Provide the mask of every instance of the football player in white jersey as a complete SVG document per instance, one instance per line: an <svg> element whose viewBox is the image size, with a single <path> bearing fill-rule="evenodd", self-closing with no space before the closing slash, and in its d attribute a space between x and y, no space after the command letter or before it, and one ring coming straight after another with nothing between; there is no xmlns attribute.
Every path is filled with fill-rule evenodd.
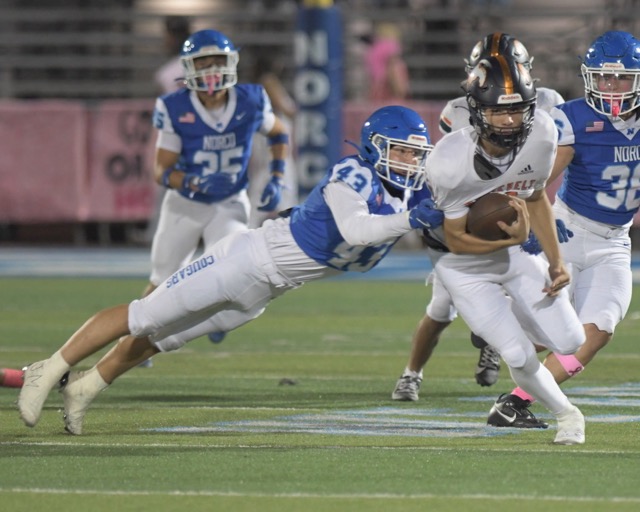
<svg viewBox="0 0 640 512"><path fill-rule="evenodd" d="M531 72L534 58L520 41L508 33L494 32L486 36L475 45L467 61L466 71L468 72L476 66L480 59L490 56L501 55L510 55ZM473 345L481 350L478 363L475 372L476 381L482 386L490 386L497 382L500 365L500 358L498 353L473 332L470 337ZM464 95L448 102L442 110L439 121L439 128L442 133L446 134L469 125L470 117L467 101ZM561 94L553 89L542 87L536 87L537 96L536 109L548 112L554 107L565 101ZM559 224L559 237L562 236L561 241L566 241L569 233L563 224Z"/></svg>
<svg viewBox="0 0 640 512"><path fill-rule="evenodd" d="M423 369L431 356L441 334L456 316L449 294L442 286L435 275L430 275L427 282L432 285L432 298L412 337L412 347L408 362L392 393L392 399L403 401L415 401L419 399L419 390L423 376ZM496 32L487 35L475 44L466 62L465 72L469 73L483 59L500 55L506 56L522 65L530 72L533 59L523 44L510 34ZM497 351L472 332L471 339L473 344L481 350L479 360L475 370L475 380L482 386L491 386L497 381L500 367L500 357ZM447 103L440 116L439 128L443 135L470 125L470 114L466 95ZM548 111L554 106L564 101L561 95L552 89L536 88L537 94L536 108ZM563 225L558 224L558 236L561 242L566 241L570 234ZM424 234L428 242L435 246L428 232ZM539 426L547 426L543 422Z"/></svg>
<svg viewBox="0 0 640 512"><path fill-rule="evenodd" d="M556 217L563 220L575 234L562 248L563 258L571 265L572 279L571 288L574 305L586 332L586 342L574 355L563 355L552 351L543 362L560 384L581 371L612 338L616 326L624 317L631 302L632 288L630 227L640 206L640 80L640 41L627 32L609 31L594 40L587 51L581 68L586 97L566 102L551 111L559 133L559 147L550 182L566 171L553 208ZM491 410L488 423L498 426L527 426L521 417L523 404L528 407L536 397L517 387L508 395L502 395ZM505 421L504 416L515 416L520 421Z"/></svg>
<svg viewBox="0 0 640 512"><path fill-rule="evenodd" d="M103 310L92 317L50 358L30 365L26 370L18 404L22 419L28 427L36 425L49 392L70 368L118 338L123 337L93 368L85 372L71 371L63 389L65 429L73 434L80 434L85 413L94 397L117 377L143 360L159 352L175 350L192 340L209 332L230 331L260 316L270 301L308 282L350 270L364 272L374 267L403 235L414 229L423 229L442 222L442 215L425 196L425 162L432 147L426 125L416 112L404 107L392 106L376 110L363 125L359 153L343 159L331 168L302 204L293 208L290 215L268 220L259 228L230 234L187 265L165 278L161 286L142 299Z"/></svg>
<svg viewBox="0 0 640 512"><path fill-rule="evenodd" d="M157 230L152 241L150 282L142 295L148 295L169 276L193 258L201 239L206 250L229 233L248 229L250 206L247 194L248 178L247 169L252 147L253 135L258 132L267 136L271 155L270 166L271 176L260 197L259 211L275 211L280 201L289 137L283 122L274 115L270 101L263 87L258 84L237 84L238 51L228 37L216 30L201 30L193 34L184 42L181 57L186 88L160 97L156 101L153 121L158 133L155 166L156 181L168 189L162 204ZM208 333L211 341L220 342L224 332Z"/></svg>
<svg viewBox="0 0 640 512"><path fill-rule="evenodd" d="M585 418L561 390L548 369L538 361L535 345L542 345L562 355L574 354L585 341L584 329L572 305L566 287L571 279L561 256L551 206L544 189L551 172L556 151L557 133L549 113L535 110L536 94L534 82L527 68L509 56L498 55L481 60L469 74L465 84L472 126L453 132L438 142L427 162L427 178L435 203L445 216L443 226L431 232L446 249L433 254L434 272L451 296L455 307L470 329L497 350L509 368L513 380L546 407L557 419L556 444L581 444L585 442ZM469 207L476 199L492 191L503 192L513 196L511 203L519 215L513 224L498 223L509 238L487 242L466 232L466 220ZM529 254L519 246L529 237L530 228L535 234L547 259Z"/></svg>

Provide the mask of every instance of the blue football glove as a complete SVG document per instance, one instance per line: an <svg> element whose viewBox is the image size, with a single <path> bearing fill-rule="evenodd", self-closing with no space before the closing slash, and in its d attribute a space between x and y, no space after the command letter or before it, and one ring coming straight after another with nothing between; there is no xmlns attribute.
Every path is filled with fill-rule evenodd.
<svg viewBox="0 0 640 512"><path fill-rule="evenodd" d="M542 249L537 238L531 230L528 238L522 245L521 243L521 248L526 252L533 255L541 254Z"/></svg>
<svg viewBox="0 0 640 512"><path fill-rule="evenodd" d="M533 255L541 254L542 249L537 238L532 231L531 231L528 239L521 246L524 251ZM556 226L558 239L560 243L565 243L574 236L574 233L568 229L562 220L556 218Z"/></svg>
<svg viewBox="0 0 640 512"><path fill-rule="evenodd" d="M431 199L423 199L419 204L410 210L409 215L409 220L410 226L414 229L433 229L439 227L444 222L444 213L440 210L436 209L434 201Z"/></svg>
<svg viewBox="0 0 640 512"><path fill-rule="evenodd" d="M272 177L265 187L261 196L260 202L257 210L265 212L270 212L275 210L281 199L283 185L280 177L276 176L272 176Z"/></svg>
<svg viewBox="0 0 640 512"><path fill-rule="evenodd" d="M230 195L235 185L235 175L218 171L217 173L206 175L207 176L198 177L190 182L191 187L195 187L197 191L203 194L216 199L222 199Z"/></svg>
<svg viewBox="0 0 640 512"><path fill-rule="evenodd" d="M574 233L566 227L565 223L561 219L556 219L557 236L560 243L564 243L568 242L568 240L574 236Z"/></svg>

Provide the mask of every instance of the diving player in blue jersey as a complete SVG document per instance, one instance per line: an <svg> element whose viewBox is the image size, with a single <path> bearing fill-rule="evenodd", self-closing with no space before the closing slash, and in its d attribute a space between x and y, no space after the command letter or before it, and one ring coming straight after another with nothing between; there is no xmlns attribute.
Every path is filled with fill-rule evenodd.
<svg viewBox="0 0 640 512"><path fill-rule="evenodd" d="M247 194L248 178L247 168L251 152L253 135L259 132L267 137L271 155L270 168L271 176L260 198L259 211L274 211L280 201L289 137L283 122L273 113L270 101L263 87L257 84L237 84L238 51L226 35L214 30L204 30L193 33L184 43L181 54L185 88L156 99L153 122L158 134L155 161L155 180L168 189L162 204L157 230L152 241L150 281L144 293L148 295L169 276L193 258L201 239L206 250L229 233L248 229L250 206ZM211 341L220 341L224 333L210 333Z"/></svg>
<svg viewBox="0 0 640 512"><path fill-rule="evenodd" d="M549 354L544 361L558 383L566 381L581 371L612 338L616 325L622 321L630 305L632 290L630 225L640 205L640 72L640 41L627 32L609 31L597 38L587 50L581 69L585 87L585 97L567 102L554 108L551 112L559 132L558 150L549 184L566 169L553 209L556 218L563 220L574 236L560 247L566 263L570 266L572 275L570 289L576 310L586 332L586 342L572 355ZM533 402L533 397L517 387L508 395L501 396L490 413L489 424L527 427L526 421L515 423L504 420L521 414L520 402Z"/></svg>
<svg viewBox="0 0 640 512"><path fill-rule="evenodd" d="M258 229L233 233L214 245L201 256L167 277L155 291L142 299L103 310L92 317L50 358L30 365L25 371L24 382L18 401L21 418L31 428L39 421L43 405L50 391L70 368L120 337L120 341L91 369L85 372L71 371L63 391L65 430L80 435L84 416L92 400L119 376L156 353L174 350L206 333L232 330L260 316L270 301L308 282L350 270L364 272L374 267L403 235L413 229L423 229L443 223L442 213L434 208L430 199L421 199L425 191L425 162L432 147L426 125L415 111L401 106L390 106L375 111L363 125L358 154L345 158L331 168L306 201L292 210L290 215L267 221Z"/></svg>

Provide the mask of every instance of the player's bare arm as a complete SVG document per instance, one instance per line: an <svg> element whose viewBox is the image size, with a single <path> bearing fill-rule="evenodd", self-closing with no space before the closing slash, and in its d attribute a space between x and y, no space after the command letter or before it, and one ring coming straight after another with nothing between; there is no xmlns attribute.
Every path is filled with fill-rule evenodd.
<svg viewBox="0 0 640 512"><path fill-rule="evenodd" d="M534 193L529 200L527 204L531 215L531 227L538 240L549 263L549 273L551 281L548 287L542 290L550 296L556 296L560 290L569 284L570 280L570 275L561 256L554 217L552 212L550 203L546 194L542 189Z"/></svg>
<svg viewBox="0 0 640 512"><path fill-rule="evenodd" d="M271 153L271 158L275 160L282 160L286 159L289 147L288 140L289 135L282 121L276 116L274 125L267 135L270 140L279 141L276 143L270 144L269 148Z"/></svg>
<svg viewBox="0 0 640 512"><path fill-rule="evenodd" d="M547 182L547 186L553 183L557 178L561 176L563 172L572 160L575 153L573 146L569 145L558 146L558 147L556 156L551 174Z"/></svg>
<svg viewBox="0 0 640 512"><path fill-rule="evenodd" d="M499 250L510 246L522 244L527 238L529 231L529 217L527 211L527 207L524 201L518 198L513 198L510 205L516 210L518 217L510 226L502 222L498 222L500 226L510 238L494 241L490 241L479 238L468 233L466 229L467 221L467 215L457 219L451 219L445 218L443 226L447 246L452 253L457 254L485 254Z"/></svg>
<svg viewBox="0 0 640 512"><path fill-rule="evenodd" d="M155 156L154 175L155 179L158 184L163 185L163 178L165 171L169 168L173 168L177 163L179 158L179 154L162 148L157 148ZM169 183L172 188L180 188L185 173L175 170L169 177Z"/></svg>

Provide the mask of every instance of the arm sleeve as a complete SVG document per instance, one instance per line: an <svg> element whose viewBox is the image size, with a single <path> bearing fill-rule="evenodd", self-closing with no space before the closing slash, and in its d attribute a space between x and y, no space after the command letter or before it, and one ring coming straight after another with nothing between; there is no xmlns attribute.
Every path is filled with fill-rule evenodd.
<svg viewBox="0 0 640 512"><path fill-rule="evenodd" d="M325 200L331 211L341 235L350 245L359 246L369 246L386 242L391 239L400 237L411 230L408 218L408 211L389 215L376 215L370 213L366 201L354 190L343 182L331 182L325 187L323 192Z"/></svg>
<svg viewBox="0 0 640 512"><path fill-rule="evenodd" d="M159 132L156 141L156 148L166 149L167 150L176 153L180 153L182 148L182 141L180 136L174 130L168 110L162 98L157 98L154 109L153 122L154 127Z"/></svg>
<svg viewBox="0 0 640 512"><path fill-rule="evenodd" d="M158 131L158 135L156 143L156 148L166 149L167 150L176 153L180 153L182 149L182 142L181 138L177 134L164 131Z"/></svg>
<svg viewBox="0 0 640 512"><path fill-rule="evenodd" d="M572 125L565 113L556 107L555 107L549 112L555 123L558 133L558 145L575 145L575 136Z"/></svg>

